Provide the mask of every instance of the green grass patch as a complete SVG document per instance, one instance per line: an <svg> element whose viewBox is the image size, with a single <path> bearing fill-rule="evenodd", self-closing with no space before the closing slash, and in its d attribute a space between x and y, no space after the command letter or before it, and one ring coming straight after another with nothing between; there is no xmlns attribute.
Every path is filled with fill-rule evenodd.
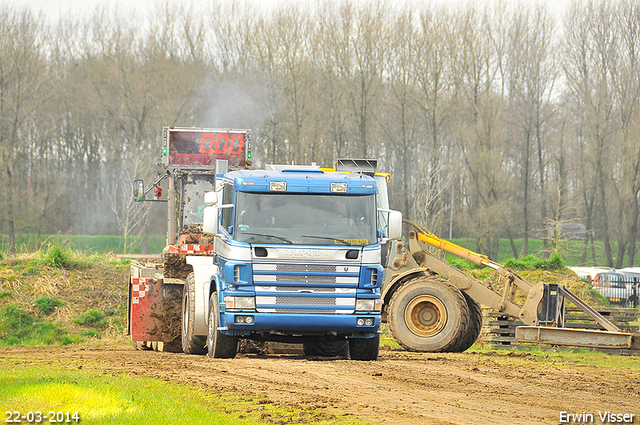
<svg viewBox="0 0 640 425"><path fill-rule="evenodd" d="M511 258L505 261L505 266L509 268L520 270L560 270L564 269L564 261L559 253L555 253L548 259L542 259L533 255L529 255L516 259Z"/></svg>
<svg viewBox="0 0 640 425"><path fill-rule="evenodd" d="M461 270L481 269L483 267L477 265L469 260L463 259L454 255L447 254L445 259L447 263Z"/></svg>
<svg viewBox="0 0 640 425"><path fill-rule="evenodd" d="M71 337L66 330L54 323L43 320L22 309L18 304L13 303L0 308L0 346L25 345L46 345L55 344L66 345L74 342L74 338Z"/></svg>
<svg viewBox="0 0 640 425"><path fill-rule="evenodd" d="M99 331L93 330L88 330L84 331L81 331L80 334L81 337L86 338L100 339L101 338L101 334Z"/></svg>
<svg viewBox="0 0 640 425"><path fill-rule="evenodd" d="M84 314L73 321L75 323L80 325L94 328L99 329L106 329L108 325L108 321L105 314L103 312L96 310L90 310Z"/></svg>
<svg viewBox="0 0 640 425"><path fill-rule="evenodd" d="M198 387L161 381L153 378L133 377L123 373L112 375L102 375L86 370L63 370L49 366L17 365L0 359L0 400L7 411L32 412L61 412L73 414L77 412L82 424L108 425L152 423L156 425L189 424L240 424L281 423L331 424L336 423L350 424L361 423L351 419L346 419L322 412L280 407L265 399L242 398L229 393L209 392Z"/></svg>
<svg viewBox="0 0 640 425"><path fill-rule="evenodd" d="M71 269L72 267L71 254L69 250L62 247L56 244L52 246L46 251L44 255L45 261L47 265L52 267L59 268Z"/></svg>
<svg viewBox="0 0 640 425"><path fill-rule="evenodd" d="M64 305L65 303L55 297L41 296L34 300L35 306L45 315L51 314L56 308Z"/></svg>

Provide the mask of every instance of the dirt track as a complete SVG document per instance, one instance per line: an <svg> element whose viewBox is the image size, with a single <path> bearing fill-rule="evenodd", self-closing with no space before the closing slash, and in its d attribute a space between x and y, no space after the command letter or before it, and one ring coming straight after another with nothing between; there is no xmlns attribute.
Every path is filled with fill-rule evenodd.
<svg viewBox="0 0 640 425"><path fill-rule="evenodd" d="M66 367L82 364L85 369L149 376L172 381L190 382L215 390L235 391L250 388L252 392L274 403L292 404L304 409L318 409L329 414L349 414L375 424L558 424L561 410L571 413L592 413L599 424L598 412L635 413L635 424L640 422L640 370L614 370L607 367L583 365L553 355L548 358L532 356L525 352L508 355L493 353L434 354L382 351L378 362L360 362L345 360L314 360L295 355L239 355L235 360L214 360L209 357L135 350L128 346L116 345L103 347L14 348L0 349L0 355L15 363L31 362L38 358L49 363L53 359Z"/></svg>

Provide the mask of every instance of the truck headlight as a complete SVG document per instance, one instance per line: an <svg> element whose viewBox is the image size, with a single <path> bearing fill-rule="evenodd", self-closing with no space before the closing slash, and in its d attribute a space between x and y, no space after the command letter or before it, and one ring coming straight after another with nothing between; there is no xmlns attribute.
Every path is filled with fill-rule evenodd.
<svg viewBox="0 0 640 425"><path fill-rule="evenodd" d="M255 309L256 306L255 301L255 297L240 297L226 296L225 299L226 309Z"/></svg>
<svg viewBox="0 0 640 425"><path fill-rule="evenodd" d="M379 299L357 299L355 309L357 311L380 311L382 306L382 301Z"/></svg>
<svg viewBox="0 0 640 425"><path fill-rule="evenodd" d="M347 183L341 182L333 182L330 184L330 188L331 192L340 192L345 193L349 190L348 189Z"/></svg>

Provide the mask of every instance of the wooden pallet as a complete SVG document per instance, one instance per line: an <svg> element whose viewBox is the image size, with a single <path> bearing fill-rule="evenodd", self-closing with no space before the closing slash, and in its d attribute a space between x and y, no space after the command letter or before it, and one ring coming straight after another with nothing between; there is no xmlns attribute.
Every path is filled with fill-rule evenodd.
<svg viewBox="0 0 640 425"><path fill-rule="evenodd" d="M522 322L505 314L492 311L487 309L483 309L483 325L479 339L482 345L495 349L508 349L518 347L518 342L515 338L515 328L523 324Z"/></svg>

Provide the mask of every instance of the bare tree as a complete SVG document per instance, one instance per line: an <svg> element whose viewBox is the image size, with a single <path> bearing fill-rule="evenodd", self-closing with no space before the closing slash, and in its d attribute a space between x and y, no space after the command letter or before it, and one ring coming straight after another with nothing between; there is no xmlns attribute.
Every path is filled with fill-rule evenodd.
<svg viewBox="0 0 640 425"><path fill-rule="evenodd" d="M417 161L419 157L418 135L415 104L412 100L414 96L415 84L413 76L413 58L412 46L417 40L414 20L415 16L410 10L397 16L395 22L389 25L387 39L384 45L389 51L385 55L388 81L383 111L379 121L387 140L386 156L392 160L395 177L392 184L397 189L394 194L395 203L401 204L404 215L411 218L413 212L417 214L421 210L411 207L418 206L412 201L415 196L412 183L412 177L416 175Z"/></svg>
<svg viewBox="0 0 640 425"><path fill-rule="evenodd" d="M510 48L507 63L509 97L513 114L514 138L522 141L518 144L521 157L522 171L522 192L524 255L528 254L532 218L534 217L530 210L531 202L534 198L532 184L534 169L534 156L537 156L537 177L538 183L535 188L540 192L535 198L539 210L540 218L538 223L545 223L547 219L547 172L550 135L547 123L554 113L554 91L557 78L556 65L554 57L553 34L554 23L544 6L539 5L534 8L526 7L518 7L513 13L509 33Z"/></svg>
<svg viewBox="0 0 640 425"><path fill-rule="evenodd" d="M380 92L384 61L384 39L386 20L388 9L382 1L373 1L356 10L355 22L351 36L353 69L350 80L349 100L357 128L356 136L359 143L360 154L365 158L373 154L370 144L370 125L374 113L373 109L374 101Z"/></svg>
<svg viewBox="0 0 640 425"><path fill-rule="evenodd" d="M445 199L451 198L443 190L444 182L450 179L452 174L459 174L456 157L455 135L452 127L456 125L452 117L458 101L455 84L456 80L453 63L453 57L458 46L452 31L452 16L445 8L421 11L417 32L413 46L414 53L412 68L415 78L416 94L413 99L420 109L425 132L424 147L420 152L426 162L422 169L430 170L423 176L429 178L418 180L418 192L436 193L439 195L426 204L430 207L426 212L427 216L432 218L429 223L430 229L439 234L441 221L441 215L444 211ZM449 188L453 192L453 185Z"/></svg>
<svg viewBox="0 0 640 425"><path fill-rule="evenodd" d="M16 225L23 215L21 211L25 206L18 194L26 190L24 177L28 175L28 143L26 143L30 126L35 124L30 120L33 113L44 106L50 98L51 79L46 60L46 50L47 32L43 16L34 16L28 8L17 9L2 5L0 9L0 164L2 176L2 185L4 213L3 220L6 224L9 254L16 254Z"/></svg>

